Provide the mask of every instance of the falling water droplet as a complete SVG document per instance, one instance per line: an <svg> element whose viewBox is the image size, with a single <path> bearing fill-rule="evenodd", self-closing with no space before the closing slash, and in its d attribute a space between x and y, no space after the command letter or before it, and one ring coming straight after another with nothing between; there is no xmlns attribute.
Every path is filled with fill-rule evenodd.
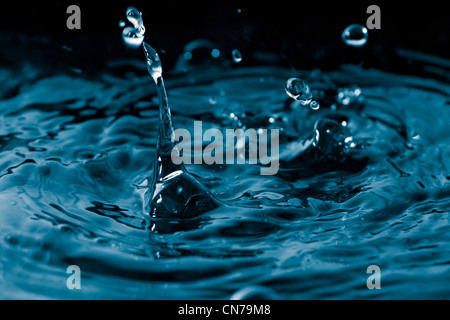
<svg viewBox="0 0 450 320"><path fill-rule="evenodd" d="M140 29L143 25L143 21L141 13L135 8L133 7L129 7L127 10L127 18L133 25L136 29Z"/></svg>
<svg viewBox="0 0 450 320"><path fill-rule="evenodd" d="M144 40L145 30L141 13L137 9L133 7L129 7L127 10L127 18L133 25L133 27L128 27L124 28L122 35L125 44L131 48L135 49L139 48L143 41ZM125 24L123 21L118 24L125 26Z"/></svg>
<svg viewBox="0 0 450 320"><path fill-rule="evenodd" d="M310 104L310 108L313 110L315 110L315 111L320 109L320 104L316 101L312 101Z"/></svg>
<svg viewBox="0 0 450 320"><path fill-rule="evenodd" d="M122 28L126 26L126 23L125 22L121 20L120 22L119 20L119 27Z"/></svg>
<svg viewBox="0 0 450 320"><path fill-rule="evenodd" d="M355 47L360 47L364 46L367 42L368 38L368 32L367 28L361 25L356 24L352 24L345 29L342 34L342 38L344 42L345 43L350 46Z"/></svg>
<svg viewBox="0 0 450 320"><path fill-rule="evenodd" d="M242 59L242 55L240 51L236 49L235 48L232 52L233 61L236 63L240 63L241 62L243 58Z"/></svg>
<svg viewBox="0 0 450 320"><path fill-rule="evenodd" d="M296 78L292 78L287 81L285 90L287 94L292 98L298 101L303 105L308 105L310 104L312 100L312 96L311 91L309 87L303 80Z"/></svg>

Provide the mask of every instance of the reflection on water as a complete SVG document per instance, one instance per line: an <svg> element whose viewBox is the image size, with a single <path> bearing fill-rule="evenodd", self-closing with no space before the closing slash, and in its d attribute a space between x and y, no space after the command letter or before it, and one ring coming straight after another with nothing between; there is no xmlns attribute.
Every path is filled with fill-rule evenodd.
<svg viewBox="0 0 450 320"><path fill-rule="evenodd" d="M166 79L175 127L189 129L195 120L202 120L205 128L280 128L280 174L262 177L256 165L188 165L187 170L224 205L189 219L146 220L141 197L147 191L144 182L154 170L159 127L159 103L156 89L149 78L131 79L106 76L93 81L78 75L62 75L40 79L12 94L1 94L0 111L0 297L21 298L225 299L256 295L289 299L312 298L450 298L449 255L450 160L449 103L450 86L431 80L356 69L331 72L300 72L268 67L256 68L225 68L219 73L206 70ZM303 106L285 94L286 80L294 77L304 78L321 107L317 111ZM82 274L82 291L71 291L66 288L66 267L73 264L80 266ZM368 291L366 269L374 263L382 269L382 290ZM352 93L365 99L345 100ZM1 79L10 72L2 68Z"/></svg>

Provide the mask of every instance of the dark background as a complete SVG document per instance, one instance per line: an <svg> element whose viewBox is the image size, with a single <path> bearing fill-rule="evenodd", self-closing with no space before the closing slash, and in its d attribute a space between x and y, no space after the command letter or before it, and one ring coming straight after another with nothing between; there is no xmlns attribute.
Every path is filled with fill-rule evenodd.
<svg viewBox="0 0 450 320"><path fill-rule="evenodd" d="M126 49L121 40L121 30L117 23L125 18L126 7L133 5L143 12L147 41L161 53L166 69L172 69L187 42L202 38L214 41L224 53L238 47L245 58L242 65L273 65L303 69L333 69L344 63L362 62L365 67L373 67L407 73L421 73L421 63L411 58L399 57L396 50L403 49L424 52L445 58L449 58L449 15L445 1L395 1L309 1L232 1L228 2L204 1L133 1L118 2L95 1L78 1L16 2L1 4L0 35L0 64L14 65L28 59L48 63L76 65L88 73L103 67L106 59L125 57L142 58L139 53ZM369 31L369 43L362 49L351 48L343 44L340 33L349 25L355 23L365 25L368 17L366 10L371 3L381 7L382 30ZM70 30L66 29L67 7L75 3L81 7L81 30ZM64 46L72 48L70 53L60 48ZM443 72L440 77L448 80L447 72Z"/></svg>

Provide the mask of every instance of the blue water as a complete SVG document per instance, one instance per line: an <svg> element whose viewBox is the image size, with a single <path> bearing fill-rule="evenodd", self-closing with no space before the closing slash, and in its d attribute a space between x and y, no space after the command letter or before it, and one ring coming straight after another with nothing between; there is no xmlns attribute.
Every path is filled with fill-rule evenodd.
<svg viewBox="0 0 450 320"><path fill-rule="evenodd" d="M450 85L435 80L351 67L324 73L269 67L248 68L241 65L198 70L175 76L166 75L166 84L175 128L191 128L195 119L219 128L280 128L282 161L277 176L262 176L256 165L190 165L186 167L224 206L196 218L173 221L147 219L142 198L146 191L145 182L153 172L159 128L159 113L156 86L148 75L128 77L106 74L93 79L76 72L37 78L11 94L2 91L0 105L0 298L13 299L228 299L239 290L257 285L270 290L273 297L284 299L327 299L378 298L383 299L450 298L450 130ZM285 83L292 76L307 80L321 106L317 111L302 106L285 94ZM351 136L358 146L344 153L335 136L323 136L317 146L303 153L300 142L313 138L316 128ZM335 94L353 85L360 87L364 99L348 106L336 104ZM66 286L68 265L78 265L81 270L81 290L69 290ZM381 290L367 290L368 265L378 265L381 269ZM11 69L1 67L0 78L11 78ZM30 64L25 72L32 73L34 66Z"/></svg>

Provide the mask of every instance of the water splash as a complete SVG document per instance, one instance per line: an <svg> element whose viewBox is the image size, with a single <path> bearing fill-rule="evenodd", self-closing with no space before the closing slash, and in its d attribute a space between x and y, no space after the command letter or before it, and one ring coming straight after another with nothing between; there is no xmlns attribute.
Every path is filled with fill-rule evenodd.
<svg viewBox="0 0 450 320"><path fill-rule="evenodd" d="M177 219L178 218L190 218L198 216L205 212L215 209L218 205L216 201L208 189L186 170L184 166L174 164L172 160L172 154L179 152L176 145L171 113L162 74L163 73L162 64L159 55L150 45L143 41L145 30L142 19L142 15L134 8L129 8L127 12L127 19L134 24L134 34L142 38L144 54L146 58L148 71L157 86L159 101L159 136L157 144L157 158L152 178L148 186L149 188L144 197L144 202L145 214L147 214L152 218Z"/></svg>
<svg viewBox="0 0 450 320"><path fill-rule="evenodd" d="M368 32L367 28L361 25L356 24L352 24L345 29L342 34L342 39L347 46L358 47L362 47L367 43L368 39Z"/></svg>

